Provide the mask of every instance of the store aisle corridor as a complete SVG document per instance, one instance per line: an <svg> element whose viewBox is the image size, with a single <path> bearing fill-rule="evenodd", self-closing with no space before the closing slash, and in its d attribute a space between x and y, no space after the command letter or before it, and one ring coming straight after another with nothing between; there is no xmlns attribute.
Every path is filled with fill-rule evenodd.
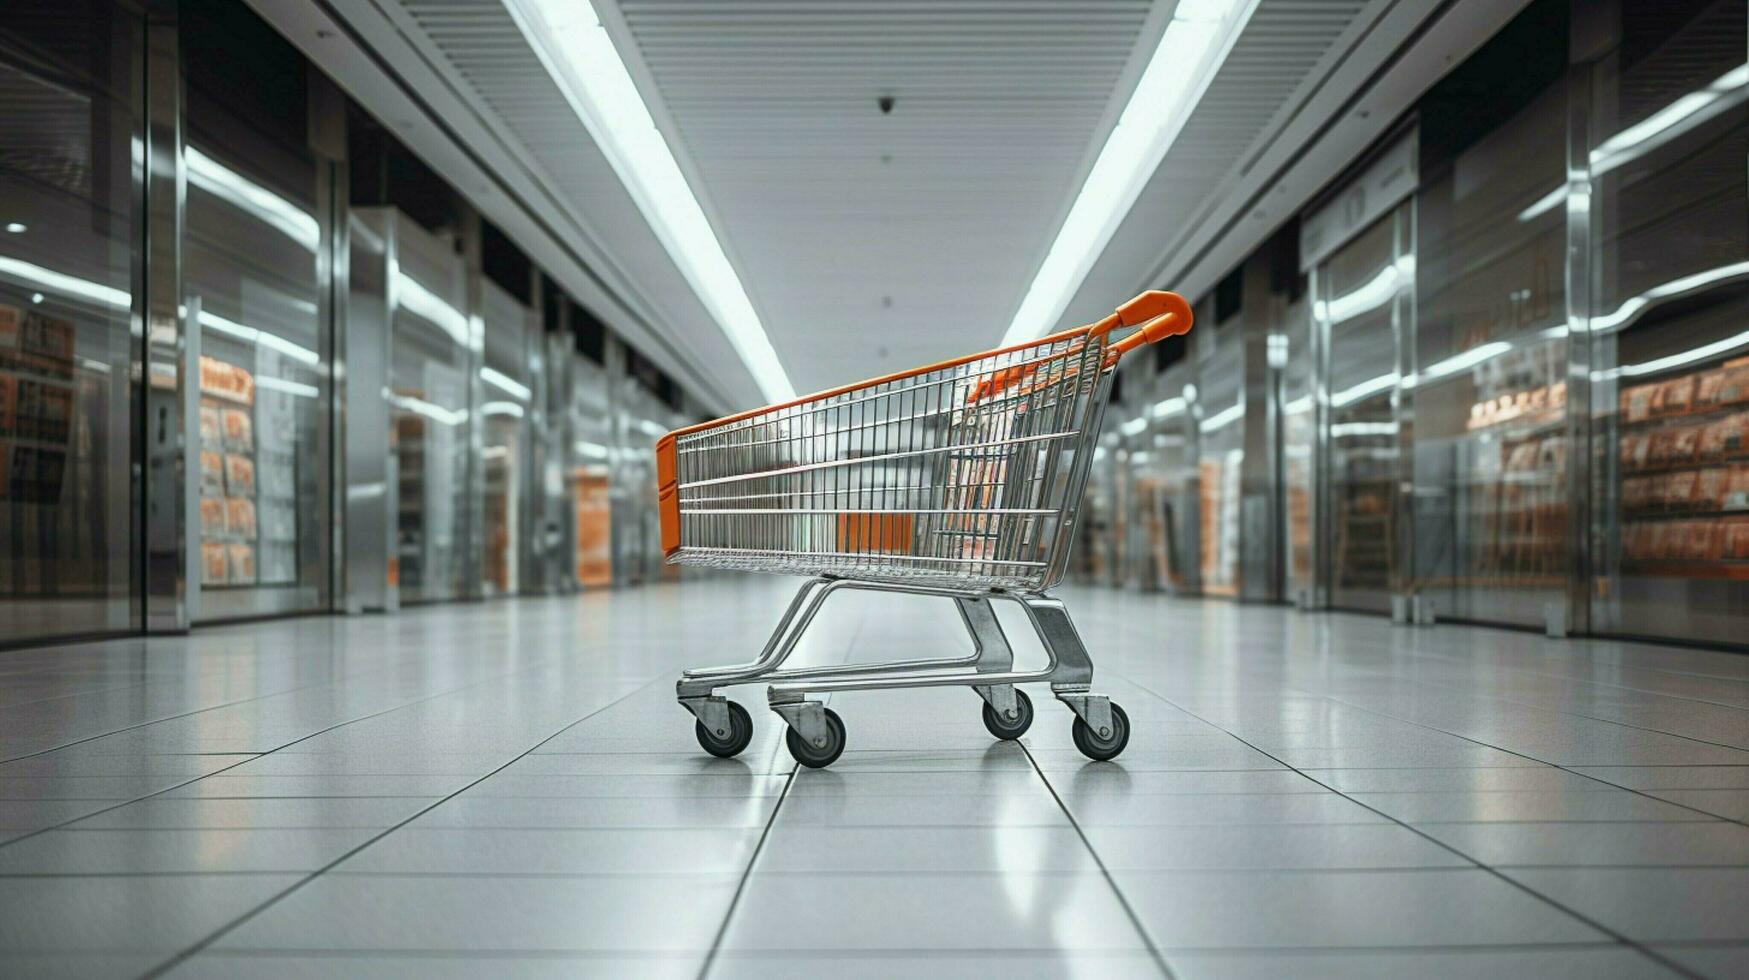
<svg viewBox="0 0 1749 980"><path fill-rule="evenodd" d="M831 769L796 771L761 688L730 692L754 711L755 743L734 761L704 756L670 686L680 666L742 658L757 649L785 602L783 581L722 579L590 595L410 609L395 617L309 618L205 629L186 638L119 640L5 652L0 670L0 976L354 976L1025 976L1743 976L1749 957L1749 657L1450 625L1412 630L1375 618L1087 590L1066 590L1105 689L1128 710L1135 732L1116 763L1088 763L1070 744L1070 712L1034 690L1039 717L1021 744L991 742L965 689L835 696L850 745ZM833 600L802 651L818 661L914 655L924 645L966 643L948 603L863 595Z"/></svg>

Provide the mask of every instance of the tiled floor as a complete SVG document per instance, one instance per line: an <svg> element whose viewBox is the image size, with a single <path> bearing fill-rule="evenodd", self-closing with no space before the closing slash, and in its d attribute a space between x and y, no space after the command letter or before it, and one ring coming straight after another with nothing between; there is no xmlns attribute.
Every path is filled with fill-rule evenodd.
<svg viewBox="0 0 1749 980"><path fill-rule="evenodd" d="M836 696L850 748L831 770L797 772L759 688L734 692L754 713L756 740L736 761L705 757L669 686L679 666L740 659L757 649L786 599L784 581L724 579L618 593L409 610L395 617L317 618L203 630L186 639L120 641L0 653L0 976L834 976L1496 977L1744 976L1749 960L1749 656L1603 641L1569 641L1452 625L1410 630L1373 618L1068 590L1103 688L1128 709L1135 736L1117 763L1089 764L1071 747L1069 711L1037 690L1038 721L1021 744L993 743L965 689ZM966 649L948 603L858 595L833 599L802 652L818 662ZM1024 660L1041 654L1009 623Z"/></svg>

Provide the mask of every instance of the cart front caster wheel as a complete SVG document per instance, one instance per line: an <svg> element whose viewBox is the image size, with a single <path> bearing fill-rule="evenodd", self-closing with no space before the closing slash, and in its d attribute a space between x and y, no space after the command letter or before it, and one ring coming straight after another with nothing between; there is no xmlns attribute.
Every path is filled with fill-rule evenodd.
<svg viewBox="0 0 1749 980"><path fill-rule="evenodd" d="M1107 761L1119 755L1127 745L1130 733L1127 715L1117 703L1110 703L1111 729L1104 734L1095 731L1078 716L1073 721L1073 740L1078 750L1093 761Z"/></svg>
<svg viewBox="0 0 1749 980"><path fill-rule="evenodd" d="M753 733L753 724L747 710L741 705L733 701L726 701L730 724L727 731L719 733L710 729L701 721L695 722L695 734L700 745L707 753L720 758L730 758L742 752L750 743Z"/></svg>
<svg viewBox="0 0 1749 980"><path fill-rule="evenodd" d="M845 727L839 716L827 707L823 713L827 731L822 744L814 744L804 739L793 726L786 730L786 744L791 754L799 764L812 768L823 768L836 761L843 751L846 743Z"/></svg>
<svg viewBox="0 0 1749 980"><path fill-rule="evenodd" d="M1017 689L1015 693L1015 715L1011 718L1005 717L995 709L993 705L986 701L983 706L983 720L989 732L996 738L1002 740L1014 740L1019 738L1029 729L1034 717L1033 705L1026 693Z"/></svg>

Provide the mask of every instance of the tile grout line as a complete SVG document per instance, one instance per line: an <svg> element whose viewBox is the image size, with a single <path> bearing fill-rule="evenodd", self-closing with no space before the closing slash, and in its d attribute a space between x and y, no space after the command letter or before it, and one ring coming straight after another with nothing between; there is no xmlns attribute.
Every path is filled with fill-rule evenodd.
<svg viewBox="0 0 1749 980"><path fill-rule="evenodd" d="M1647 792L1615 783L1561 764L1544 760L1520 751L1493 744L1481 739L1455 732L1348 701L1334 695L1314 695L1320 698L1380 717L1432 731L1514 756L1610 787L1707 816L1720 821L1749 826L1748 821L1722 815L1687 804L1661 798ZM1164 697L1144 687L1157 697ZM1655 766L1637 768L1664 768ZM1698 766L1706 766L1710 764L1692 764ZM1728 764L1739 767L1744 764Z"/></svg>
<svg viewBox="0 0 1749 980"><path fill-rule="evenodd" d="M1019 747L1087 850L1156 964L1167 980L1175 980L1176 976L1168 964L1160 948L1141 920L1139 916L1081 826L1067 805L1040 766L1027 745L1019 739L1015 739L1015 744Z"/></svg>
<svg viewBox="0 0 1749 980"><path fill-rule="evenodd" d="M770 837L780 810L801 769L800 764L793 762L782 790L778 793L770 814L744 869L697 976L699 980L705 980L717 959L735 912L749 883L754 869ZM860 617L845 646L845 651L840 663L847 662L853 653L867 623L866 613ZM773 755L782 749L774 747ZM822 702L830 701L830 694Z"/></svg>
<svg viewBox="0 0 1749 980"><path fill-rule="evenodd" d="M527 757L543 746L589 719L641 693L663 678L658 676L593 709L549 734L502 764L368 838L231 921L144 974L143 980L161 976L198 954L216 941L329 871L396 831Z"/></svg>
<svg viewBox="0 0 1749 980"><path fill-rule="evenodd" d="M1416 827L1368 804L1292 765L1250 742L1242 736L1220 725L1215 725L1241 744L1275 761L1290 771L1339 795L1353 803L1376 813L1399 826L1472 864L1488 874L1613 939L1619 944L1636 951L1680 975L1698 980L1706 980L1701 975L1671 960L1647 946L1543 894L1524 883L1477 859L1453 846L1430 835ZM1207 724L1214 724L1149 687L1126 677L1129 683L1171 707Z"/></svg>
<svg viewBox="0 0 1749 980"><path fill-rule="evenodd" d="M21 836L0 841L0 849L51 831L60 830L87 819L109 813L133 804L155 798L276 753L297 744L349 725L392 713L402 709L447 696L484 684L506 679L543 668L547 662L485 678L330 725L259 753L248 753L248 758L156 791L125 800L56 824L34 830Z"/></svg>

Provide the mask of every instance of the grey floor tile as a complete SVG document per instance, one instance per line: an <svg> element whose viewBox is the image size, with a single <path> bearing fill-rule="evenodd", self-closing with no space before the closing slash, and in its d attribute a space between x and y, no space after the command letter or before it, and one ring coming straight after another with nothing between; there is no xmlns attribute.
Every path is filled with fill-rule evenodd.
<svg viewBox="0 0 1749 980"><path fill-rule="evenodd" d="M143 829L205 829L260 830L310 828L385 828L398 823L437 801L434 797L343 797L216 799L159 797L132 802L78 821L65 828L69 831Z"/></svg>
<svg viewBox="0 0 1749 980"><path fill-rule="evenodd" d="M1716 766L1712 765L1693 765L1689 766L1594 766L1578 767L1577 771L1626 788L1642 790L1684 789L1749 789L1749 765Z"/></svg>
<svg viewBox="0 0 1749 980"><path fill-rule="evenodd" d="M295 954L223 950L202 952L166 974L175 980L330 980L337 977L359 980L464 980L482 977L513 977L525 980L569 980L573 978L637 978L646 980L692 980L697 977L706 953L695 951L640 956L567 954L538 956L497 953L416 956L370 953Z"/></svg>
<svg viewBox="0 0 1749 980"><path fill-rule="evenodd" d="M1749 917L1742 913L1749 905L1749 869L1735 868L1634 869L1605 868L1553 869L1505 869L1503 873L1545 896L1635 940L1650 943L1692 941L1749 941Z"/></svg>
<svg viewBox="0 0 1749 980"><path fill-rule="evenodd" d="M1333 789L1350 794L1377 792L1495 792L1518 791L1559 792L1612 791L1613 787L1578 774L1547 766L1532 767L1419 767L1397 768L1306 769L1306 775Z"/></svg>
<svg viewBox="0 0 1749 980"><path fill-rule="evenodd" d="M1386 818L1337 793L1285 793L1158 794L1132 795L1100 794L1065 795L1076 822L1084 826L1231 826L1313 824L1375 824L1388 822Z"/></svg>
<svg viewBox="0 0 1749 980"><path fill-rule="evenodd" d="M0 800L0 831L13 830L30 831L61 824L115 805L119 801L96 800L65 800L40 799L36 800Z"/></svg>
<svg viewBox="0 0 1749 980"><path fill-rule="evenodd" d="M1155 980L1164 976L1152 954L1141 952L1102 952L1079 950L1051 950L1023 953L995 950L921 952L897 950L859 955L835 955L827 953L743 954L731 951L719 954L709 975L714 980L763 980L832 977L844 980L888 980L895 977L928 977L937 980L979 980L997 976L1019 980L1054 980L1065 977L1096 977L1102 980Z"/></svg>
<svg viewBox="0 0 1749 980"><path fill-rule="evenodd" d="M46 980L103 980L109 978L128 980L142 976L168 957L165 953L139 952L96 953L78 952L36 953L16 953L0 950L0 976Z"/></svg>
<svg viewBox="0 0 1749 980"><path fill-rule="evenodd" d="M138 775L132 776L22 777L0 777L0 801L81 800L126 800L153 794L187 782L197 777L186 775Z"/></svg>
<svg viewBox="0 0 1749 980"><path fill-rule="evenodd" d="M736 873L747 866L761 832L754 828L714 829L518 829L416 828L411 826L397 830L340 865L335 871L342 873L533 875L537 874Z"/></svg>
<svg viewBox="0 0 1749 980"><path fill-rule="evenodd" d="M786 797L780 811L780 827L820 826L874 826L919 825L982 827L1039 827L1068 826L1069 818L1040 782L1032 793L1017 785L1015 792L876 796L872 795L794 795Z"/></svg>
<svg viewBox="0 0 1749 980"><path fill-rule="evenodd" d="M329 863L378 832L370 829L172 829L168 830L53 830L0 848L0 875L96 875L246 872L260 873L314 871Z"/></svg>
<svg viewBox="0 0 1749 980"><path fill-rule="evenodd" d="M1361 825L1257 825L1230 827L1184 826L1170 828L1102 826L1085 828L1087 838L1105 866L1114 871L1223 870L1318 870L1468 867L1471 863L1415 832L1393 823Z"/></svg>
<svg viewBox="0 0 1749 980"><path fill-rule="evenodd" d="M1719 817L1749 823L1749 789L1652 789L1644 791L1663 800Z"/></svg>
<svg viewBox="0 0 1749 980"><path fill-rule="evenodd" d="M1535 977L1541 980L1643 980L1681 976L1639 952L1616 945L1587 948L1450 951L1416 950L1394 951L1296 951L1259 954L1165 951L1167 962L1177 980L1273 980L1290 976L1299 980L1390 980L1403 977L1432 977L1444 980L1493 980L1505 977Z"/></svg>
<svg viewBox="0 0 1749 980"><path fill-rule="evenodd" d="M418 818L411 826L418 828L449 827L521 829L572 829L763 828L769 821L778 796L742 796L547 797L535 798L465 795L446 801Z"/></svg>
<svg viewBox="0 0 1749 980"><path fill-rule="evenodd" d="M294 884L299 875L179 875L169 876L38 878L0 878L0 949L9 953L159 950L177 951L186 947Z"/></svg>
<svg viewBox="0 0 1749 980"><path fill-rule="evenodd" d="M1043 827L1013 826L987 827L846 827L790 826L783 821L780 810L779 823L773 827L755 869L761 873L912 873L926 875L965 872L997 872L1016 875L1033 875L1043 872L1096 872L1098 868L1080 835L1071 826Z"/></svg>
<svg viewBox="0 0 1749 980"><path fill-rule="evenodd" d="M1749 865L1749 827L1727 822L1651 823L1501 823L1425 824L1419 829L1489 866Z"/></svg>
<svg viewBox="0 0 1749 980"><path fill-rule="evenodd" d="M171 798L353 797L408 796L442 797L468 786L471 778L463 775L351 774L320 775L240 776L221 774L203 778L163 794Z"/></svg>
<svg viewBox="0 0 1749 980"><path fill-rule="evenodd" d="M1330 789L1298 773L1285 769L1222 771L1186 771L1130 770L1121 758L1115 762L1050 773L1050 783L1068 802L1105 796L1114 800L1158 795L1245 794L1271 794L1286 793L1331 794Z"/></svg>
<svg viewBox="0 0 1749 980"><path fill-rule="evenodd" d="M1709 946L1658 946L1654 947L1659 954L1702 976L1719 980L1736 980L1749 975L1749 943Z"/></svg>
<svg viewBox="0 0 1749 980"><path fill-rule="evenodd" d="M0 779L28 777L106 777L179 776L192 778L226 769L248 761L255 756L246 754L173 754L115 755L81 754L55 752L0 764Z"/></svg>
<svg viewBox="0 0 1749 980"><path fill-rule="evenodd" d="M730 763L693 775L523 776L504 773L489 777L470 787L458 798L491 797L564 798L610 797L633 798L751 797L781 795L789 779L788 775L761 775Z"/></svg>
<svg viewBox="0 0 1749 980"><path fill-rule="evenodd" d="M739 952L791 950L882 951L894 949L1141 950L1142 943L1105 878L1097 873L1033 875L1007 874L961 874L930 877L925 888L915 875L751 875L723 942L726 949Z"/></svg>
<svg viewBox="0 0 1749 980"><path fill-rule="evenodd" d="M1117 882L1160 947L1257 948L1407 947L1601 942L1605 937L1573 917L1480 869L1368 872L1270 873L1117 873Z"/></svg>
<svg viewBox="0 0 1749 980"><path fill-rule="evenodd" d="M233 950L420 950L453 952L473 950L666 952L708 950L739 880L739 875L642 877L635 875L548 877L326 875L306 885L221 939L217 946Z"/></svg>
<svg viewBox="0 0 1749 980"><path fill-rule="evenodd" d="M1591 822L1632 821L1707 821L1706 814L1627 791L1522 791L1456 791L1409 793L1353 793L1354 800L1408 823L1449 822L1586 821Z"/></svg>

